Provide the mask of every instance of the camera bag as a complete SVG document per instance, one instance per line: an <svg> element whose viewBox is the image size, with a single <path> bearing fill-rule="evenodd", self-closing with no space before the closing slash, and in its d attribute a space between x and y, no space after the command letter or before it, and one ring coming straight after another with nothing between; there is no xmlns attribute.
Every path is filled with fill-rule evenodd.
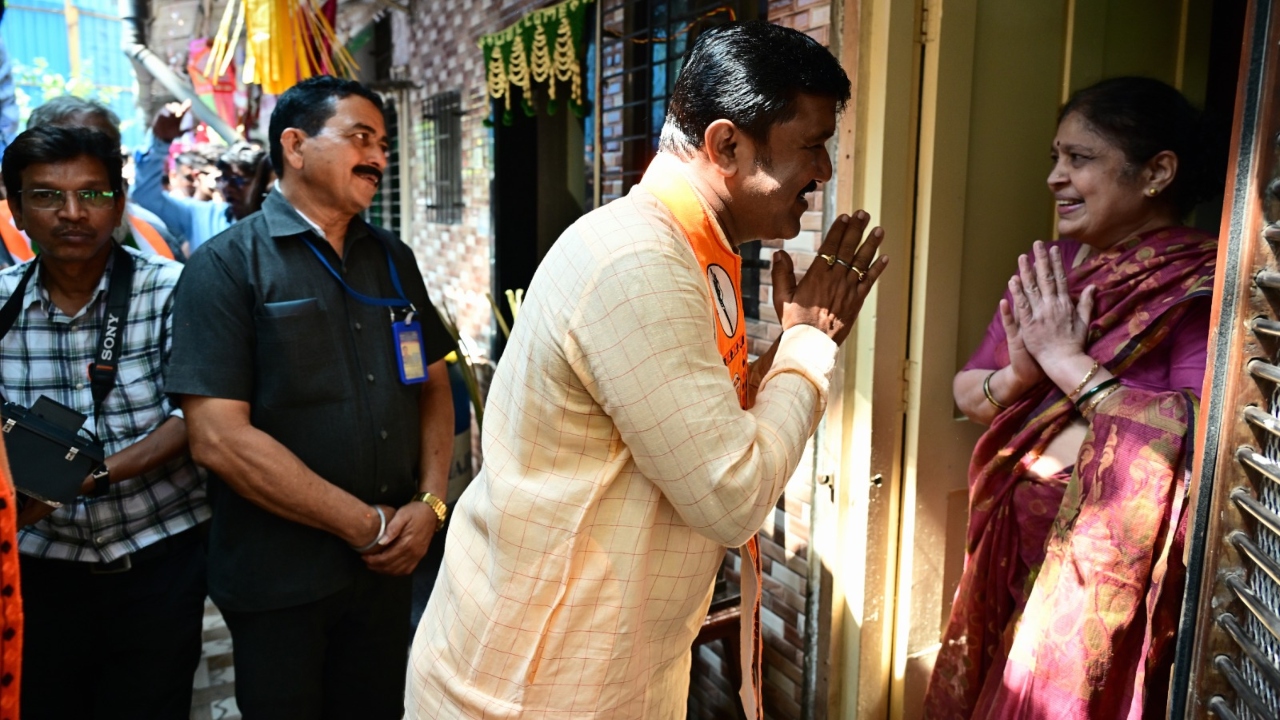
<svg viewBox="0 0 1280 720"><path fill-rule="evenodd" d="M21 493L56 506L74 501L86 477L101 466L105 458L104 446L96 437L86 437L80 433L86 416L44 395L29 408L7 401L0 409L6 453L16 488ZM94 420L100 419L102 403L115 385L118 358L122 348L132 284L133 259L117 244L107 294L106 313L95 359L88 368L94 405ZM12 295L0 310L0 339L8 333L22 310L27 287L40 261L38 257L27 268Z"/></svg>

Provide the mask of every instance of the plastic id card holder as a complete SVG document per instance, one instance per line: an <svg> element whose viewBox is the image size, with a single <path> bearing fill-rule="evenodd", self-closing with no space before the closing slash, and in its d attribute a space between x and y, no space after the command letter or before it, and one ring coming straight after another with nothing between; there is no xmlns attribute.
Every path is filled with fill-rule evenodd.
<svg viewBox="0 0 1280 720"><path fill-rule="evenodd" d="M421 326L417 321L405 322L393 322L393 335L396 349L397 363L401 381L405 384L414 384L421 383L427 380L428 374L423 351Z"/></svg>

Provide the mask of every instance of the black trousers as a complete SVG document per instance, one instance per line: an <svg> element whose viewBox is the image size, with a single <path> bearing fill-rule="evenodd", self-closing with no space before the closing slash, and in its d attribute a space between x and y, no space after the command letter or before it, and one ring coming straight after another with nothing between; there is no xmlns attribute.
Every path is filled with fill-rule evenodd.
<svg viewBox="0 0 1280 720"><path fill-rule="evenodd" d="M21 587L25 617L21 698L22 720L116 720L188 720L191 711L193 678L201 654L206 578L205 546L200 528L185 531L135 555L142 558L127 571L111 574L93 574L88 564L20 557Z"/></svg>
<svg viewBox="0 0 1280 720"><path fill-rule="evenodd" d="M233 643L237 705L244 720L311 720L324 719L397 720L402 717L409 640L410 578L386 576L362 570L354 583L335 594L305 605L266 611L223 611Z"/></svg>

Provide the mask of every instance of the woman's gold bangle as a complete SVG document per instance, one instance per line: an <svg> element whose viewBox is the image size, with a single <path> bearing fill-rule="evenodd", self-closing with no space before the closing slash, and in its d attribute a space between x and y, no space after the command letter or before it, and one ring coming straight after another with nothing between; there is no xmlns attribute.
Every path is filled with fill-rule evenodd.
<svg viewBox="0 0 1280 720"><path fill-rule="evenodd" d="M1095 375L1100 368L1099 362L1095 360L1091 368L1072 392L1068 394L1067 398L1074 401L1074 400L1079 393L1084 389L1089 382Z"/></svg>
<svg viewBox="0 0 1280 720"><path fill-rule="evenodd" d="M1084 408L1080 410L1082 416L1088 418L1097 408L1102 402L1115 393L1122 389L1122 385L1118 384L1110 387L1093 398Z"/></svg>
<svg viewBox="0 0 1280 720"><path fill-rule="evenodd" d="M990 383L992 378L998 370L991 372L985 379L983 383L983 389L986 399L994 406L1000 410L1008 409L1008 406L1002 404L995 399L990 388Z"/></svg>

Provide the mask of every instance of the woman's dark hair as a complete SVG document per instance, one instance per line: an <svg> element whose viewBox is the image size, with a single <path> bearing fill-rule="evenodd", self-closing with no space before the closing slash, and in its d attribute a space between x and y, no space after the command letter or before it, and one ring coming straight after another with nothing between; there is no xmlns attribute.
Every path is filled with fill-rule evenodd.
<svg viewBox="0 0 1280 720"><path fill-rule="evenodd" d="M1093 130L1106 138L1123 152L1128 163L1136 169L1162 151L1169 151L1178 157L1178 168L1174 180L1163 193L1184 216L1198 203L1220 192L1224 182L1226 149L1225 136L1176 89L1158 80L1141 77L1119 77L1101 81L1072 95L1059 114L1059 124L1070 114L1078 114Z"/></svg>
<svg viewBox="0 0 1280 720"><path fill-rule="evenodd" d="M354 95L365 98L375 105L380 113L385 113L383 101L375 92L357 81L340 79L328 75L313 77L303 81L285 91L279 98L270 118L268 135L271 163L278 176L283 176L284 165L281 138L284 131L289 128L295 128L310 136L318 134L326 123L335 113L338 100Z"/></svg>
<svg viewBox="0 0 1280 720"><path fill-rule="evenodd" d="M708 29L699 36L687 57L675 85L668 108L660 145L661 150L676 151L701 148L707 126L717 120L727 118L754 140L764 144L773 125L792 119L797 111L793 100L801 93L834 99L840 111L850 98L851 86L846 74L828 50L804 33L762 21L727 23Z"/></svg>
<svg viewBox="0 0 1280 720"><path fill-rule="evenodd" d="M122 193L124 185L122 174L122 156L118 137L114 138L97 129L76 126L68 127L49 125L33 127L18 135L5 151L0 169L7 196L21 207L22 175L27 168L33 165L63 162L86 156L97 159L104 167L112 190Z"/></svg>

